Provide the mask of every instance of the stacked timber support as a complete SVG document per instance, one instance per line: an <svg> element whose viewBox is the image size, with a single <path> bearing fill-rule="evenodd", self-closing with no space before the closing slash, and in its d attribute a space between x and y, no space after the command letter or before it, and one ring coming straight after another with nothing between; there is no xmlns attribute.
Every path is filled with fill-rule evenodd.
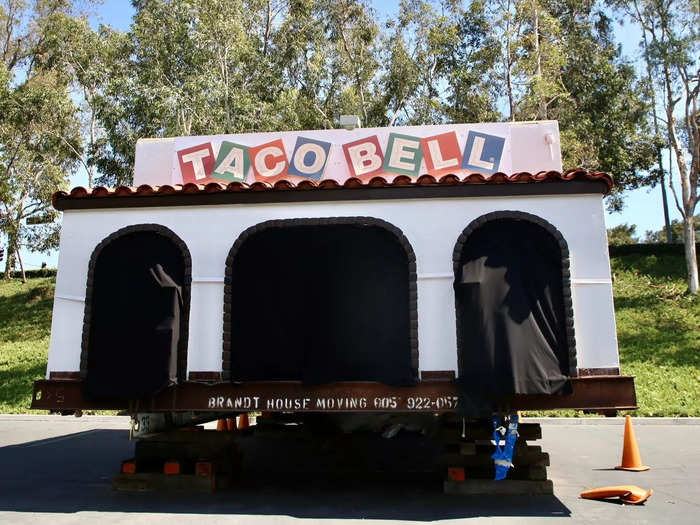
<svg viewBox="0 0 700 525"><path fill-rule="evenodd" d="M446 478L444 482L444 492L450 494L476 495L481 494L523 494L527 495L542 494L553 494L553 485L551 480L547 479L547 468L549 464L549 455L538 446L528 444L542 437L540 424L534 423L521 423L518 428L518 439L515 446L512 461L513 467L509 469L506 479L494 482L495 471L492 456L494 449L492 422L485 420L463 420L454 416L445 420L442 432L442 437L445 443L445 452L440 461L446 469Z"/></svg>
<svg viewBox="0 0 700 525"><path fill-rule="evenodd" d="M115 476L113 484L115 490L126 491L147 491L151 490L180 491L199 491L212 492L216 489L229 486L240 465L240 454L235 441L235 433L205 430L201 427L194 427L190 429L158 433L141 438L136 441L134 458L122 462L121 472Z"/></svg>

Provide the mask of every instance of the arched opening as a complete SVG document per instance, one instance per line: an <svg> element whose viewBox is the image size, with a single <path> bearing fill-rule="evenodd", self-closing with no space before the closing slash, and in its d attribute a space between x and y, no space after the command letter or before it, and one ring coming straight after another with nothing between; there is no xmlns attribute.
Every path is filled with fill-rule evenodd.
<svg viewBox="0 0 700 525"><path fill-rule="evenodd" d="M454 252L455 288L458 352L460 375L459 380L465 400L463 407L466 411L479 412L491 408L494 400L509 394L570 394L570 376L576 365L572 307L569 276L569 255L565 240L553 226L538 217L519 212L497 212L477 219L461 235Z"/></svg>
<svg viewBox="0 0 700 525"><path fill-rule="evenodd" d="M119 230L102 241L94 251L90 262L87 291L81 367L86 396L96 398L117 398L138 399L184 379L186 370L188 322L191 274L191 259L185 244L171 231L159 225L136 225Z"/></svg>
<svg viewBox="0 0 700 525"><path fill-rule="evenodd" d="M416 306L415 256L407 240L398 229L379 219L348 218L271 221L255 226L242 234L232 248L227 262L225 299L223 368L225 377L237 382L250 381L301 381L311 384L321 384L335 381L375 381L395 385L413 385L417 376L417 331Z"/></svg>

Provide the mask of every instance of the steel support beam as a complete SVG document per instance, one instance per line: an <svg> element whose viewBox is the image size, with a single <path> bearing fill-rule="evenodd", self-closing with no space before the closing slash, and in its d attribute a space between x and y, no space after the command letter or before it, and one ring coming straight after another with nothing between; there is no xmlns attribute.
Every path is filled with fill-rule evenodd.
<svg viewBox="0 0 700 525"><path fill-rule="evenodd" d="M260 382L241 384L184 382L137 401L124 399L94 400L84 399L82 381L70 379L54 379L35 381L31 408L58 411L83 410L128 410L133 413L148 412L210 411L214 412L279 411L312 412L451 412L458 410L458 391L452 382L422 381L412 387L395 387L373 382L341 382L324 385L307 385L297 382ZM516 395L494 400L494 406L503 406L511 410L558 409L622 410L636 408L634 378L630 376L591 376L572 378L573 393L567 396L547 395Z"/></svg>

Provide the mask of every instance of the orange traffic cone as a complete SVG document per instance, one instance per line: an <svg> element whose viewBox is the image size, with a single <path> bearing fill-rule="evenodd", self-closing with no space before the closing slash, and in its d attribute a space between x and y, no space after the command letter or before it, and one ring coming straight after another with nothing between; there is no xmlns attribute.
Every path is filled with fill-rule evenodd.
<svg viewBox="0 0 700 525"><path fill-rule="evenodd" d="M226 431L227 429L226 419L219 419L217 422L217 426L216 430L219 431Z"/></svg>
<svg viewBox="0 0 700 525"><path fill-rule="evenodd" d="M233 418L227 418L226 421L227 431L232 432L236 430L236 421L235 417Z"/></svg>
<svg viewBox="0 0 700 525"><path fill-rule="evenodd" d="M632 471L645 471L649 469L648 465L643 467L631 420L631 418L628 414L625 418L623 449L621 464L614 469Z"/></svg>
<svg viewBox="0 0 700 525"><path fill-rule="evenodd" d="M244 429L249 427L249 420L247 412L242 414L238 416L238 429Z"/></svg>
<svg viewBox="0 0 700 525"><path fill-rule="evenodd" d="M626 486L611 486L598 488L582 492L579 497L586 499L603 499L619 497L622 502L626 504L640 504L647 500L653 492L653 489L646 490L634 485Z"/></svg>

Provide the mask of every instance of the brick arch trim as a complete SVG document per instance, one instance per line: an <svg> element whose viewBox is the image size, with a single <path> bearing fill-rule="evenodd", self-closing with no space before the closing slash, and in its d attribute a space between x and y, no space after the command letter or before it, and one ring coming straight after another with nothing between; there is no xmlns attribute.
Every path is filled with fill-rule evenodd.
<svg viewBox="0 0 700 525"><path fill-rule="evenodd" d="M98 244L93 251L89 262L85 301L80 363L80 376L84 381L88 372L88 350L92 312L92 304L95 266L103 249L112 242L126 235L137 232L150 232L166 238L172 242L179 250L182 255L185 275L182 290L184 313L181 320L177 367L178 373L178 382L186 381L188 339L189 329L189 316L191 292L191 270L192 266L191 257L188 247L180 237L167 227L157 224L137 224L122 228L109 235Z"/></svg>
<svg viewBox="0 0 700 525"><path fill-rule="evenodd" d="M570 255L568 245L564 237L558 229L543 218L529 213L518 211L496 211L481 216L474 220L466 227L458 238L453 251L453 269L456 280L460 269L460 260L464 247L472 233L490 221L504 219L528 221L539 226L556 239L561 252L562 285L566 333L569 362L569 375L574 378L577 374L577 361L573 305L571 290ZM462 373L462 340L459 328L461 324L461 315L455 294L456 327L457 335L458 370L460 376Z"/></svg>
<svg viewBox="0 0 700 525"><path fill-rule="evenodd" d="M399 228L388 222L377 218L360 216L354 217L313 218L270 220L263 222L248 228L241 233L232 246L226 259L224 297L222 370L222 380L231 381L231 334L230 330L233 272L233 263L240 249L249 238L265 230L284 227L307 226L355 225L380 227L393 235L406 253L408 262L409 318L409 336L411 367L417 380L418 376L419 359L418 350L417 284L416 259L414 251L409 241Z"/></svg>

